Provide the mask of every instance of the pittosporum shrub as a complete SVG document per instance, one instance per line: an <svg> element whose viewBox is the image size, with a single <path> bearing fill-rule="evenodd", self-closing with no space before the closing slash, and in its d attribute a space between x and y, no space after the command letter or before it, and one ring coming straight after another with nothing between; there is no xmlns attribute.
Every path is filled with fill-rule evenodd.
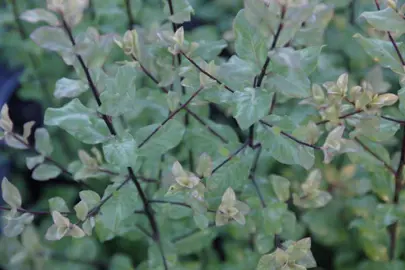
<svg viewBox="0 0 405 270"><path fill-rule="evenodd" d="M2 12L1 50L12 66L25 65L19 94L23 98L36 98L46 107L43 126L34 129L32 120L19 127L14 124L7 103L2 107L0 123L5 144L11 149L19 149L24 163L36 181L56 181L64 176L75 187L50 189L34 202L27 203L28 191L12 179L2 179L2 234L0 242L0 263L6 269L269 269L298 270L317 267L317 260L324 269L405 269L404 239L405 203L404 191L405 135L401 128L405 123L405 48L401 40L405 30L405 7L400 1L342 0L248 0L243 1L165 0L64 0L22 1L11 0ZM332 263L324 265L327 255Z"/></svg>

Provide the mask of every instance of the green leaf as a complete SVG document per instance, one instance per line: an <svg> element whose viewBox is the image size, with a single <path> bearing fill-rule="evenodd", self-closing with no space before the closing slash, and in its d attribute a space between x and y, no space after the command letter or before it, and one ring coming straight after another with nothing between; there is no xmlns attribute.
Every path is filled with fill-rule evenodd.
<svg viewBox="0 0 405 270"><path fill-rule="evenodd" d="M303 145L296 142L284 135L278 132L272 128L266 128L259 127L257 134L258 139L262 142L263 147L268 151L270 155L278 161L284 164L292 165L297 164L308 170L314 165L315 157L314 153L314 149Z"/></svg>
<svg viewBox="0 0 405 270"><path fill-rule="evenodd" d="M60 197L54 197L48 200L50 212L55 211L62 213L65 212L69 212L69 209L64 199Z"/></svg>
<svg viewBox="0 0 405 270"><path fill-rule="evenodd" d="M377 39L366 38L359 34L355 34L354 37L364 49L369 56L379 63L384 67L389 68L395 72L400 74L404 74L404 71L397 54L391 42ZM402 43L397 43L401 51Z"/></svg>
<svg viewBox="0 0 405 270"><path fill-rule="evenodd" d="M262 229L267 235L271 235L278 234L282 232L283 218L285 214L287 211L287 206L285 203L279 202L281 203L272 203L267 205L267 207L262 210Z"/></svg>
<svg viewBox="0 0 405 270"><path fill-rule="evenodd" d="M399 101L399 105L398 107L400 111L404 114L405 114L405 88L401 88L398 92L399 99L400 103Z"/></svg>
<svg viewBox="0 0 405 270"><path fill-rule="evenodd" d="M59 22L57 17L52 13L44 9L39 8L35 8L37 9L28 10L24 12L20 15L20 19L31 23L37 23L42 21L47 23L53 26L58 26Z"/></svg>
<svg viewBox="0 0 405 270"><path fill-rule="evenodd" d="M118 192L116 190L118 183L108 186L104 193L103 199L104 198L112 193L114 195L100 208L100 214L96 218L96 232L100 241L104 241L109 240L121 234L126 232L124 221L134 213L134 210L139 209L138 203L139 199L138 193L134 183L132 182L127 182Z"/></svg>
<svg viewBox="0 0 405 270"><path fill-rule="evenodd" d="M295 194L293 194L293 201L294 205L295 205L302 208L319 208L323 207L330 202L332 198L331 194L325 191L317 190L306 197L301 197Z"/></svg>
<svg viewBox="0 0 405 270"><path fill-rule="evenodd" d="M43 163L45 159L44 156L40 155L39 156L29 157L26 158L26 164L28 169L31 170L36 166L39 164Z"/></svg>
<svg viewBox="0 0 405 270"><path fill-rule="evenodd" d="M90 190L85 190L79 192L80 199L85 202L91 208L95 207L100 201L101 199L99 195L95 192Z"/></svg>
<svg viewBox="0 0 405 270"><path fill-rule="evenodd" d="M108 270L135 270L135 268L133 266L133 264L130 257L127 256L122 254L114 254L112 258L111 259Z"/></svg>
<svg viewBox="0 0 405 270"><path fill-rule="evenodd" d="M256 28L252 27L246 19L244 10L239 11L234 20L233 28L235 33L235 50L238 56L242 59L250 62L254 64L257 70L260 71L264 64L266 59L268 50L267 45L267 39Z"/></svg>
<svg viewBox="0 0 405 270"><path fill-rule="evenodd" d="M236 91L233 95L233 99L236 104L236 108L233 114L239 125L242 130L248 129L251 125L255 123L268 114L273 96L274 94L262 89L246 88L245 87L244 91Z"/></svg>
<svg viewBox="0 0 405 270"><path fill-rule="evenodd" d="M49 180L55 178L62 172L60 168L54 165L48 164L42 164L37 167L34 170L32 174L32 178L39 181L44 181Z"/></svg>
<svg viewBox="0 0 405 270"><path fill-rule="evenodd" d="M37 128L35 131L35 149L41 154L45 156L46 156L50 155L53 151L53 148L48 131L44 128Z"/></svg>
<svg viewBox="0 0 405 270"><path fill-rule="evenodd" d="M55 98L59 99L64 98L73 98L77 97L88 90L88 85L83 82L80 80L74 80L66 78L60 78L56 83L56 85L54 93Z"/></svg>
<svg viewBox="0 0 405 270"><path fill-rule="evenodd" d="M198 228L202 229L202 230L208 227L209 223L209 219L203 214L197 213L193 216L194 221Z"/></svg>
<svg viewBox="0 0 405 270"><path fill-rule="evenodd" d="M405 21L396 11L389 7L387 7L386 9L369 12L363 12L360 17L364 17L370 25L377 29L381 31L389 31L394 32L399 35L405 33Z"/></svg>
<svg viewBox="0 0 405 270"><path fill-rule="evenodd" d="M102 103L99 109L100 112L111 116L118 116L133 111L133 106L136 101L136 90L135 83L136 73L134 67L129 65L125 65L118 68L117 72L114 78L110 78L106 80L105 85L105 90L100 96Z"/></svg>
<svg viewBox="0 0 405 270"><path fill-rule="evenodd" d="M45 49L58 52L65 53L72 53L73 47L69 39L66 34L62 28L46 26L38 27L34 32L31 33L30 38L39 46Z"/></svg>
<svg viewBox="0 0 405 270"><path fill-rule="evenodd" d="M274 235L270 235L264 234L260 232L261 233L257 233L255 239L255 244L258 252L261 254L267 253L271 251L274 247Z"/></svg>
<svg viewBox="0 0 405 270"><path fill-rule="evenodd" d="M66 131L77 139L87 144L95 144L103 142L107 140L110 134L105 122L97 115L97 112L86 107L76 98L60 108L48 108L45 113L45 124L51 126L58 126Z"/></svg>
<svg viewBox="0 0 405 270"><path fill-rule="evenodd" d="M82 57L87 67L91 69L102 68L109 55L114 44L114 38L116 38L115 34L100 35L97 29L93 27L88 27L86 31L81 33L75 38L76 42L75 48L75 52Z"/></svg>
<svg viewBox="0 0 405 270"><path fill-rule="evenodd" d="M313 46L305 48L301 50L297 51L297 53L299 53L300 64L301 68L308 76L315 71L318 65L318 60L323 48L326 47L323 45L321 46Z"/></svg>
<svg viewBox="0 0 405 270"><path fill-rule="evenodd" d="M398 220L398 210L396 209L396 205L386 203L388 204L378 204L375 210L374 217L375 221L377 225L382 227L383 228L388 226L394 223Z"/></svg>
<svg viewBox="0 0 405 270"><path fill-rule="evenodd" d="M17 208L21 207L22 201L22 199L19 190L11 183L6 179L8 178L3 178L1 185L2 195L3 200L11 207L13 208Z"/></svg>
<svg viewBox="0 0 405 270"><path fill-rule="evenodd" d="M295 52L291 49L285 48L277 51L271 55L272 60L270 65L272 73L264 82L264 86L269 89L276 89L281 94L291 98L306 98L310 96L311 83L308 78L308 74L312 72L317 63L317 56L313 57L309 57L308 55L310 51Z"/></svg>
<svg viewBox="0 0 405 270"><path fill-rule="evenodd" d="M283 202L287 201L290 197L290 184L289 180L283 177L276 175L272 175L271 174L270 179L274 192L279 200Z"/></svg>
<svg viewBox="0 0 405 270"><path fill-rule="evenodd" d="M165 153L171 149L177 146L182 140L185 130L185 129L182 123L176 120L170 120L152 136L150 140L149 140L143 145L139 149L138 155L141 156L160 155ZM139 146L160 124L153 124L148 126L139 129L136 133L134 137Z"/></svg>
<svg viewBox="0 0 405 270"><path fill-rule="evenodd" d="M81 201L73 207L76 213L77 218L82 221L85 221L89 212L89 208L87 204L83 201Z"/></svg>
<svg viewBox="0 0 405 270"><path fill-rule="evenodd" d="M248 180L249 172L251 164L246 158L240 158L234 157L233 159L213 173L211 177L207 181L207 186L209 190L215 190L215 193L222 195L228 187L230 187L235 190L239 190Z"/></svg>
<svg viewBox="0 0 405 270"><path fill-rule="evenodd" d="M169 6L167 1L164 1L165 6L164 9L165 13L169 15L169 19L174 23L179 24L181 24L185 22L190 21L191 17L191 16L194 12L194 11L188 0L176 0L178 1L173 1L173 9L174 13L175 14L171 15Z"/></svg>
<svg viewBox="0 0 405 270"><path fill-rule="evenodd" d="M116 165L123 167L132 167L136 164L137 156L138 158L137 151L137 145L134 139L131 134L126 133L120 138L115 137L103 144L103 148L104 156L107 162L111 164Z"/></svg>
<svg viewBox="0 0 405 270"><path fill-rule="evenodd" d="M216 237L217 233L209 229L206 229L193 234L192 235L180 240L175 243L176 250L179 254L184 255L195 253L201 250L206 247L209 247L214 239Z"/></svg>

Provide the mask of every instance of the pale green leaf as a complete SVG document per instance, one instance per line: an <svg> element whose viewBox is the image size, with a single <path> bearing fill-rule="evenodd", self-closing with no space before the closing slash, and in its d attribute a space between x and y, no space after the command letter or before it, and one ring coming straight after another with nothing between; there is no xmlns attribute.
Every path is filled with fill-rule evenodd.
<svg viewBox="0 0 405 270"><path fill-rule="evenodd" d="M77 97L88 90L88 85L83 82L80 80L74 80L66 78L60 78L56 83L54 94L54 95L57 99L66 98L73 98Z"/></svg>
<svg viewBox="0 0 405 270"><path fill-rule="evenodd" d="M366 12L364 12L360 15L365 18L370 25L377 29L381 31L389 31L397 33L399 35L405 33L405 22L404 18L399 15L396 11L389 7L381 10Z"/></svg>
<svg viewBox="0 0 405 270"><path fill-rule="evenodd" d="M22 201L22 199L19 190L10 182L9 182L7 178L3 178L1 185L2 195L3 200L11 207L13 208L17 208L21 207Z"/></svg>
<svg viewBox="0 0 405 270"><path fill-rule="evenodd" d="M125 65L120 67L119 67L115 76L115 77L107 79L105 83L105 90L100 96L102 103L101 108L100 106L99 111L105 114L112 116L118 116L125 113L129 113L133 110L133 106L136 101L136 89L135 84L136 72L135 68L129 65Z"/></svg>
<svg viewBox="0 0 405 270"><path fill-rule="evenodd" d="M138 130L135 135L135 139L139 147L138 154L140 156L160 155L165 153L171 149L177 146L181 141L184 135L185 129L182 123L174 119L170 120L151 137L144 145L140 146L143 141L160 125L158 124L153 124L142 128Z"/></svg>
<svg viewBox="0 0 405 270"><path fill-rule="evenodd" d="M34 170L32 174L32 178L39 181L44 181L49 180L55 178L62 172L60 168L54 165L48 164L42 164L37 167Z"/></svg>
<svg viewBox="0 0 405 270"><path fill-rule="evenodd" d="M265 62L267 55L267 39L256 29L249 24L245 17L245 11L241 10L236 16L234 22L233 27L235 34L236 41L235 42L235 49L238 56L242 59L250 62L255 65L257 70L261 70Z"/></svg>
<svg viewBox="0 0 405 270"><path fill-rule="evenodd" d="M289 180L283 177L277 175L274 175L270 176L270 179L274 192L279 200L283 202L287 201L290 197L290 184Z"/></svg>
<svg viewBox="0 0 405 270"><path fill-rule="evenodd" d="M45 113L45 124L51 126L58 126L63 129L76 138L86 144L95 144L103 142L107 140L110 134L105 122L97 114L97 112L86 107L78 99L74 99L60 108L48 108Z"/></svg>
<svg viewBox="0 0 405 270"><path fill-rule="evenodd" d="M56 211L61 213L65 212L69 212L69 209L64 199L60 197L54 197L48 200L50 212Z"/></svg>
<svg viewBox="0 0 405 270"><path fill-rule="evenodd" d="M59 22L57 17L52 13L44 9L39 8L35 8L37 9L28 10L24 12L20 15L20 19L31 23L35 23L43 21L53 26L58 26Z"/></svg>
<svg viewBox="0 0 405 270"><path fill-rule="evenodd" d="M71 42L62 28L46 26L38 27L34 32L31 33L30 38L39 46L45 49L58 52L65 53L71 53L73 48Z"/></svg>
<svg viewBox="0 0 405 270"><path fill-rule="evenodd" d="M53 148L48 131L44 128L37 128L35 131L35 149L41 154L45 156L46 156L50 155L53 151Z"/></svg>
<svg viewBox="0 0 405 270"><path fill-rule="evenodd" d="M137 145L134 139L130 133L126 133L120 138L113 138L103 144L103 148L104 156L107 162L111 164L116 165L123 167L132 167L136 164L137 156Z"/></svg>
<svg viewBox="0 0 405 270"><path fill-rule="evenodd" d="M273 96L273 93L263 89L245 88L244 91L238 91L233 94L233 99L236 104L236 108L233 114L239 125L242 130L248 129L251 125L255 123L268 114Z"/></svg>
<svg viewBox="0 0 405 270"><path fill-rule="evenodd" d="M364 49L369 56L384 67L392 69L395 73L403 74L404 70L396 52L390 41L381 40L377 39L366 38L359 34L355 34L354 37ZM398 42L397 45L401 48L403 44Z"/></svg>

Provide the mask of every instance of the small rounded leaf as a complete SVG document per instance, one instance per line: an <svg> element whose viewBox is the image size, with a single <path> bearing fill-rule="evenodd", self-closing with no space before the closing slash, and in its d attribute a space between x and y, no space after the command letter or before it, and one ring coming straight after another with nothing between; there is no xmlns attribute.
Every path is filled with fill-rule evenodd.
<svg viewBox="0 0 405 270"><path fill-rule="evenodd" d="M3 178L1 186L2 192L2 197L3 199L11 208L15 209L21 207L22 201L20 193L16 187L7 180L7 178Z"/></svg>

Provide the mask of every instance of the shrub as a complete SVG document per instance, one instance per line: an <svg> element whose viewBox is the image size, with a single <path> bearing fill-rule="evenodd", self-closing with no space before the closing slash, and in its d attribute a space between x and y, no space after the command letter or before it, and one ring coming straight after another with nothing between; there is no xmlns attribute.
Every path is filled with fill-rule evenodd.
<svg viewBox="0 0 405 270"><path fill-rule="evenodd" d="M333 265L323 266L338 269L405 269L402 225L405 217L403 192L405 153L405 135L400 130L405 121L404 52L401 36L405 31L405 7L392 0L385 1L245 0L243 6L230 1L133 1L47 0L46 5L10 1L3 26L16 25L21 41L12 28L5 34L11 37L0 44L5 52L19 52L13 64L26 64L21 90L23 97L35 96L47 107L44 117L45 127L33 128L35 122L29 121L20 129L14 124L7 105L2 106L0 123L5 144L11 148L24 150L24 161L36 181L66 178L76 187L47 193L34 205L27 205L25 193L5 177L2 181L3 234L0 247L1 264L8 269L148 269L302 269L316 268L316 261L326 256L325 246L333 251ZM190 30L190 19L195 16L202 18L203 25ZM323 248L313 256L311 242ZM60 154L68 150L78 152L73 156ZM204 21L217 23L218 28L205 25Z"/></svg>

